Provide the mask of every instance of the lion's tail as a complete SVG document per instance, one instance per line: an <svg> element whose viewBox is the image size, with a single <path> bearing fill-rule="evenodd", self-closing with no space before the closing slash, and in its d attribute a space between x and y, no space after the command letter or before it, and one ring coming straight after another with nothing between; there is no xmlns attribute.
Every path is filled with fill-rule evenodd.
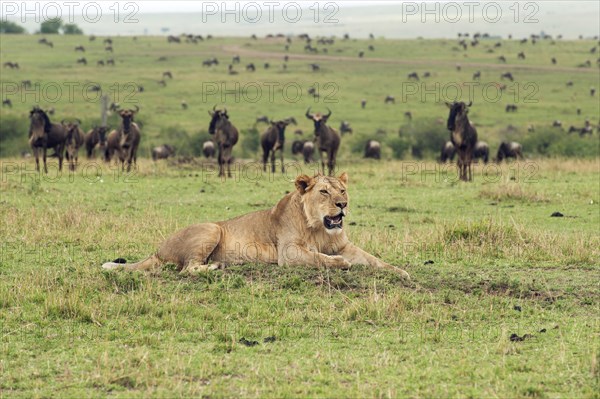
<svg viewBox="0 0 600 399"><path fill-rule="evenodd" d="M156 268L162 264L161 260L155 255L153 255L145 259L136 263L129 264L125 263L125 260L120 258L112 262L103 263L102 268L108 270L113 270L117 269L122 268L126 270L150 270Z"/></svg>

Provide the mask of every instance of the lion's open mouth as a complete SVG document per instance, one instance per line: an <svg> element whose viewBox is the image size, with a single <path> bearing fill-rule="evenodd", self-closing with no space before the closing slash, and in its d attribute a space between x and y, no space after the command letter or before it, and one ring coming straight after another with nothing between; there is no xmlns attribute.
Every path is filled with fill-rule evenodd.
<svg viewBox="0 0 600 399"><path fill-rule="evenodd" d="M324 219L324 226L328 229L333 229L337 228L342 229L343 225L343 217L345 216L343 212L340 212L338 215L334 216L325 216Z"/></svg>

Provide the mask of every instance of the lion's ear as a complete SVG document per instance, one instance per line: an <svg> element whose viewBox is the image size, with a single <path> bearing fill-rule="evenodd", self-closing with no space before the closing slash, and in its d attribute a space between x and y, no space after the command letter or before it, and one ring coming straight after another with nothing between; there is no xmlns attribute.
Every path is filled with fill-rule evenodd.
<svg viewBox="0 0 600 399"><path fill-rule="evenodd" d="M345 172L344 172L337 178L345 185L347 185L348 181L348 174Z"/></svg>
<svg viewBox="0 0 600 399"><path fill-rule="evenodd" d="M308 186L310 185L312 178L306 175L301 175L297 177L295 181L295 185L297 189L301 194L305 193Z"/></svg>

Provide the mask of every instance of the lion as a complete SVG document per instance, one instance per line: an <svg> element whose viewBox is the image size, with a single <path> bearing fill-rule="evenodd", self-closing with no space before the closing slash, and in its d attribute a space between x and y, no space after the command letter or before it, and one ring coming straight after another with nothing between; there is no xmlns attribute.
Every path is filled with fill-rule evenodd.
<svg viewBox="0 0 600 399"><path fill-rule="evenodd" d="M295 179L295 190L286 195L272 208L250 213L225 221L196 224L179 231L163 242L155 254L137 263L129 264L110 262L102 265L103 269L153 270L167 263L175 264L183 274L217 269L228 265L252 262L270 264L298 266L310 266L346 269L353 265L360 264L382 269L392 270L409 280L408 273L381 260L352 244L347 237L344 227L344 219L350 210L347 190L348 174L343 172L338 178L318 174L312 177L301 175Z"/></svg>

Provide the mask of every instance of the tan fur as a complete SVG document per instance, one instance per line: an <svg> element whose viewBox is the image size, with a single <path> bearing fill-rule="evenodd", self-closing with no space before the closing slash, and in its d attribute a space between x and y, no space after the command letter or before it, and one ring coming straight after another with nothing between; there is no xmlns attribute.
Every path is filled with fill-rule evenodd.
<svg viewBox="0 0 600 399"><path fill-rule="evenodd" d="M354 264L361 264L392 270L409 279L408 273L382 261L350 243L343 228L325 229L324 217L332 217L348 211L347 174L343 174L337 178L319 175L312 177L301 175L295 180L296 190L286 195L271 209L254 212L225 221L192 225L176 233L163 242L156 254L138 263L126 265L111 263L104 264L102 268L111 269L123 267L129 270L149 270L160 266L165 263L174 263L184 272L214 269L224 265L256 262L269 264L347 268Z"/></svg>

